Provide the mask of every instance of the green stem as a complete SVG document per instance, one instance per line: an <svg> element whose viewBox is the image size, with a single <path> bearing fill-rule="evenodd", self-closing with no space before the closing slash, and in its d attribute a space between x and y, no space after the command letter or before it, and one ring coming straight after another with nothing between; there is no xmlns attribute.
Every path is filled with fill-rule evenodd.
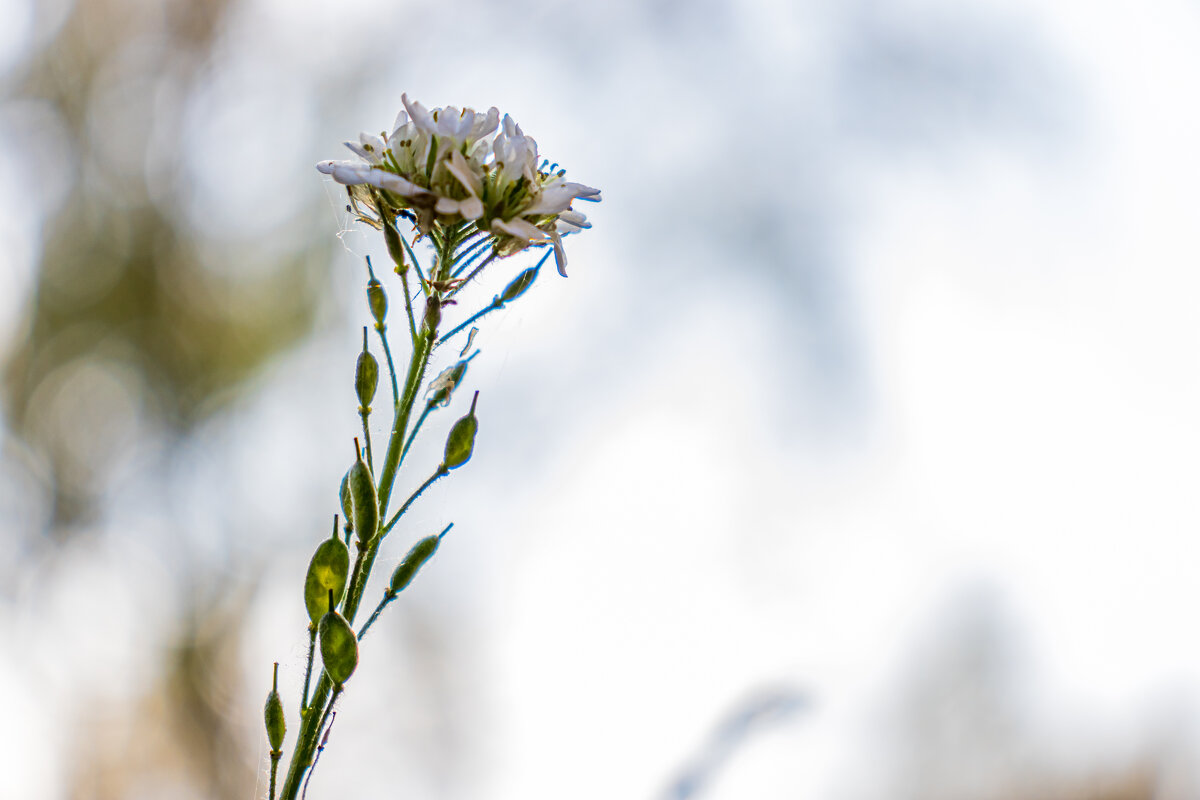
<svg viewBox="0 0 1200 800"><path fill-rule="evenodd" d="M485 315L504 306L499 295L496 295L490 304L438 339L434 347L440 346L449 340Z"/></svg>
<svg viewBox="0 0 1200 800"><path fill-rule="evenodd" d="M410 328L410 339L414 345L416 341L417 333L412 307L411 293L407 277L407 270L400 273L400 277L405 297L405 305L406 313ZM393 373L393 385L395 385L394 371Z"/></svg>
<svg viewBox="0 0 1200 800"><path fill-rule="evenodd" d="M370 409L361 405L359 408L359 414L361 418L365 444L366 458L369 470L374 476L373 455L368 420Z"/></svg>
<svg viewBox="0 0 1200 800"><path fill-rule="evenodd" d="M339 684L335 686L333 694L317 727L316 732L320 742L317 747L311 767L305 779L301 796L302 800L306 797L308 783L326 744L329 736L329 731L326 727L326 721L333 712L334 707L343 689L343 685ZM324 738L320 737L322 730L325 730Z"/></svg>
<svg viewBox="0 0 1200 800"><path fill-rule="evenodd" d="M304 684L301 700L300 709L302 716L307 707L310 683L315 653L315 647L317 632L317 628L315 624L310 623L308 627L309 628L310 638Z"/></svg>
<svg viewBox="0 0 1200 800"><path fill-rule="evenodd" d="M454 262L454 269L451 274L452 278L457 278L475 259L482 256L481 250L483 246L491 243L491 237L484 236L463 249L456 256ZM470 241L470 236L463 242Z"/></svg>
<svg viewBox="0 0 1200 800"><path fill-rule="evenodd" d="M390 586L385 590L383 598L369 618L357 634L357 640L361 642L367 631L390 603L395 600L399 593L395 591ZM455 523L449 523L438 535L439 543L453 527Z"/></svg>
<svg viewBox="0 0 1200 800"><path fill-rule="evenodd" d="M282 754L282 750L274 750L270 752L271 764L269 791L269 800L275 800L276 782L278 765Z"/></svg>
<svg viewBox="0 0 1200 800"><path fill-rule="evenodd" d="M378 333L385 355L390 377L393 397L393 405L396 406L399 402L399 394L397 382L396 372L388 340L386 334L386 324L376 324L375 327ZM407 286L405 286L406 296L407 301ZM409 314L411 319L411 308Z"/></svg>
<svg viewBox="0 0 1200 800"><path fill-rule="evenodd" d="M404 248L411 260L414 268L417 273L419 280L419 284L423 295L427 295L426 284L426 280L419 263L413 251L409 245L405 237L401 234L400 240Z"/></svg>
<svg viewBox="0 0 1200 800"><path fill-rule="evenodd" d="M427 416L431 413L433 406L431 403L427 403L422 413L418 418L405 444L400 456L400 464L402 465L405 458Z"/></svg>
<svg viewBox="0 0 1200 800"><path fill-rule="evenodd" d="M379 480L378 494L381 519L385 515L393 486L415 399L427 368L436 334L434 330L422 330L419 334L406 378L403 392L397 404L393 428L389 445Z"/></svg>
<svg viewBox="0 0 1200 800"><path fill-rule="evenodd" d="M380 477L378 494L381 520L385 514L399 463L400 455L417 390L423 379L431 351L430 344L435 334L431 331L422 331L418 338L417 349L413 355L400 404L397 409L394 426ZM354 571L355 578L350 585L350 593L344 607L344 617L352 624L368 580L378 549L381 536L376 535L359 552Z"/></svg>
<svg viewBox="0 0 1200 800"><path fill-rule="evenodd" d="M494 260L497 258L497 253L493 252L473 269L471 272L456 285L455 292L459 291L468 285L472 280L476 276Z"/></svg>
<svg viewBox="0 0 1200 800"><path fill-rule="evenodd" d="M396 408L393 427L378 484L379 515L381 520L385 517L407 434L407 430L414 405L428 365L437 333L435 328L422 328L418 334L402 393ZM344 617L352 624L366 588L382 536L378 535L370 540L365 549L360 551L355 566L356 580L351 582L349 595L343 609ZM439 302L436 294L427 302Z"/></svg>
<svg viewBox="0 0 1200 800"><path fill-rule="evenodd" d="M407 500L388 523L383 527L378 539L382 539L395 525L416 499L418 499L423 492L436 481L450 472L444 465L440 465L435 473L422 484Z"/></svg>
<svg viewBox="0 0 1200 800"><path fill-rule="evenodd" d="M280 800L296 800L303 779L311 763L320 732L320 724L323 720L329 693L333 683L323 669L318 681L313 701L302 714L302 720L286 778L280 793Z"/></svg>
<svg viewBox="0 0 1200 800"><path fill-rule="evenodd" d="M390 351L385 338L383 344L392 375L395 404L393 426L378 483L380 520L385 516L407 434L407 430L415 401L424 378L437 334L435 327L420 330L414 338L412 354L402 393L398 391ZM301 715L301 723L287 775L280 793L280 800L296 800L306 773L310 769L323 724L333 705L329 695L333 685L326 671L322 670L312 700ZM376 535L359 554L355 564L356 579L352 582L343 610L344 617L352 624L370 575L382 536ZM441 262L451 257L453 251L443 246L439 255ZM436 292L430 302L441 301ZM415 499L411 497L405 508Z"/></svg>
<svg viewBox="0 0 1200 800"><path fill-rule="evenodd" d="M357 638L360 642L370 627L380 615L386 607L397 595L393 593L389 590L385 592L384 597L358 633Z"/></svg>
<svg viewBox="0 0 1200 800"><path fill-rule="evenodd" d="M370 545L363 545L358 541L356 545L357 553L348 584L350 590L343 608L343 615L352 623L353 615L357 609L358 601L354 602L353 610L351 607L352 600L361 581L364 585L365 590L365 579L363 571Z"/></svg>

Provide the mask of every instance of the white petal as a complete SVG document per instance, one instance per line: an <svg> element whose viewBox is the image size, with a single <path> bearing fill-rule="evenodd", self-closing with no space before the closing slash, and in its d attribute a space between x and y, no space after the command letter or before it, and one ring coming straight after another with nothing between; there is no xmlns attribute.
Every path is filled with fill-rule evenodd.
<svg viewBox="0 0 1200 800"><path fill-rule="evenodd" d="M535 203L521 213L529 215L538 214L557 214L569 208L574 196L562 185L544 188Z"/></svg>
<svg viewBox="0 0 1200 800"><path fill-rule="evenodd" d="M458 123L455 135L457 139L462 140L466 139L470 134L473 128L476 113L473 109L465 108L462 112Z"/></svg>
<svg viewBox="0 0 1200 800"><path fill-rule="evenodd" d="M403 127L408 124L409 120L408 114L404 111L400 111L396 116L392 131L393 136Z"/></svg>
<svg viewBox="0 0 1200 800"><path fill-rule="evenodd" d="M478 196L482 191L482 182L479 176L475 174L464 156L457 149L452 151L449 159L445 165L447 169L462 185L473 196Z"/></svg>
<svg viewBox="0 0 1200 800"><path fill-rule="evenodd" d="M475 220L480 218L483 214L484 208L481 200L473 196L460 201L459 206L459 212L464 219L469 220Z"/></svg>
<svg viewBox="0 0 1200 800"><path fill-rule="evenodd" d="M366 165L358 164L351 162L341 162L334 164L331 174L334 180L345 185L358 185L367 182L365 173L370 170Z"/></svg>
<svg viewBox="0 0 1200 800"><path fill-rule="evenodd" d="M459 202L450 198L444 197L439 197L435 206L435 211L440 214L448 215L458 213L459 209Z"/></svg>
<svg viewBox="0 0 1200 800"><path fill-rule="evenodd" d="M558 218L559 232L576 232L583 229L588 229L592 227L583 213L572 210L568 210L561 213Z"/></svg>
<svg viewBox="0 0 1200 800"><path fill-rule="evenodd" d="M414 124L418 127L432 133L436 133L436 124L428 110L417 101L409 101L405 92L401 98L404 106Z"/></svg>
<svg viewBox="0 0 1200 800"><path fill-rule="evenodd" d="M343 143L350 150L365 160L371 161L371 156L369 152L358 143L348 141Z"/></svg>
<svg viewBox="0 0 1200 800"><path fill-rule="evenodd" d="M381 139L371 134L363 133L360 136L360 141L363 150L367 153L364 157L373 163L380 163L385 146Z"/></svg>
<svg viewBox="0 0 1200 800"><path fill-rule="evenodd" d="M377 187L408 197L414 197L427 191L398 175L378 169L373 169L370 182Z"/></svg>
<svg viewBox="0 0 1200 800"><path fill-rule="evenodd" d="M552 230L550 236L553 246L557 269L559 273L562 277L567 277L566 269L567 261L565 250L562 244L561 238L557 230Z"/></svg>
<svg viewBox="0 0 1200 800"><path fill-rule="evenodd" d="M574 195L580 199L596 202L600 201L601 190L580 183L568 182L564 186L571 191Z"/></svg>
<svg viewBox="0 0 1200 800"><path fill-rule="evenodd" d="M432 112L436 115L436 132L439 137L452 137L456 131L460 113L459 109L453 106L449 106L444 108L436 109Z"/></svg>
<svg viewBox="0 0 1200 800"><path fill-rule="evenodd" d="M516 218L508 222L498 219L493 220L492 229L511 236L529 241L536 241L545 239L547 234L543 231L524 219Z"/></svg>
<svg viewBox="0 0 1200 800"><path fill-rule="evenodd" d="M476 141L492 133L497 129L499 122L499 113L497 107L491 107L485 116L476 115L473 126L468 137L468 141Z"/></svg>

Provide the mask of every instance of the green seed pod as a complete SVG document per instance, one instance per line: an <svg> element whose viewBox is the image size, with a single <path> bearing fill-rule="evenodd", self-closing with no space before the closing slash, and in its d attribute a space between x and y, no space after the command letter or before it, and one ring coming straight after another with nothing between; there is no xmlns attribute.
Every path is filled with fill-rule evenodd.
<svg viewBox="0 0 1200 800"><path fill-rule="evenodd" d="M386 294L378 279L372 278L367 285L367 297L370 310L378 328L382 329L386 315L388 304ZM385 225L385 229L391 227Z"/></svg>
<svg viewBox="0 0 1200 800"><path fill-rule="evenodd" d="M472 455L474 442L478 426L475 410L479 392L476 392L469 413L457 421L452 428L448 437L442 466L447 470L456 468L466 463Z"/></svg>
<svg viewBox="0 0 1200 800"><path fill-rule="evenodd" d="M361 408L369 410L377 389L379 369L377 359L367 350L367 328L363 327L363 349L358 358L355 375L355 387Z"/></svg>
<svg viewBox="0 0 1200 800"><path fill-rule="evenodd" d="M331 593L334 599L334 608L341 600L346 586L349 569L349 552L347 546L337 535L337 521L335 516L333 537L321 543L312 557L305 580L304 599L311 622L316 625L323 615L330 610L329 600Z"/></svg>
<svg viewBox="0 0 1200 800"><path fill-rule="evenodd" d="M286 723L282 701L277 689L278 661L274 665L273 684L266 701L264 712L267 735L273 753L279 753L286 733Z"/></svg>
<svg viewBox="0 0 1200 800"><path fill-rule="evenodd" d="M435 553L440 542L440 537L436 535L431 535L420 540L412 547L394 571L391 577L389 589L392 594L397 594L409 585L419 570Z"/></svg>
<svg viewBox="0 0 1200 800"><path fill-rule="evenodd" d="M344 684L354 672L358 661L358 649L356 637L350 625L342 615L334 610L321 617L318 632L322 660L326 671L335 685Z"/></svg>
<svg viewBox="0 0 1200 800"><path fill-rule="evenodd" d="M531 286L538 274L539 267L535 266L527 269L522 272L507 285L500 296L500 303L503 304L510 302L520 296Z"/></svg>
<svg viewBox="0 0 1200 800"><path fill-rule="evenodd" d="M350 495L353 508L353 526L356 531L360 546L367 544L376 534L379 520L378 499L376 488L369 470L359 453L357 440L355 438L356 460L350 469L348 476Z"/></svg>
<svg viewBox="0 0 1200 800"><path fill-rule="evenodd" d="M407 269L404 247L400 239L400 235L396 229L393 221L385 218L383 222L383 232L389 254L396 265L395 270L397 274L403 274ZM382 314L377 318L377 322L382 322Z"/></svg>

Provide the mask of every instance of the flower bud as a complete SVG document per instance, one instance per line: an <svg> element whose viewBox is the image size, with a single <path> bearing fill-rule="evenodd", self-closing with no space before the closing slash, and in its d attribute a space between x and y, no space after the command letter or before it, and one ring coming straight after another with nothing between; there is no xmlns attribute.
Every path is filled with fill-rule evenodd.
<svg viewBox="0 0 1200 800"><path fill-rule="evenodd" d="M347 681L356 668L358 660L358 650L356 637L351 627L344 617L336 611L330 611L321 617L318 630L320 649L324 668L335 685L339 686Z"/></svg>
<svg viewBox="0 0 1200 800"><path fill-rule="evenodd" d="M539 270L539 266L533 266L523 271L506 286L500 296L500 303L505 304L514 300L523 294L532 284L537 276Z"/></svg>
<svg viewBox="0 0 1200 800"><path fill-rule="evenodd" d="M333 536L320 544L312 557L305 580L304 599L311 623L317 624L323 615L331 609L329 598L333 596L333 608L339 603L345 590L349 568L349 552L347 546L337 535L337 521L335 516Z"/></svg>
<svg viewBox="0 0 1200 800"><path fill-rule="evenodd" d="M376 327L382 329L386 315L388 304L386 294L378 279L372 278L367 285L367 295L369 307L376 324Z"/></svg>
<svg viewBox="0 0 1200 800"><path fill-rule="evenodd" d="M367 328L363 327L363 349L358 358L355 375L355 387L361 409L369 410L377 389L379 368L377 361L367 348Z"/></svg>
<svg viewBox="0 0 1200 800"><path fill-rule="evenodd" d="M364 546L373 539L377 532L379 517L377 492L370 471L361 456L355 438L356 459L348 474L348 480L354 521L353 526L356 531L360 546Z"/></svg>
<svg viewBox="0 0 1200 800"><path fill-rule="evenodd" d="M286 723L281 698L277 690L278 662L274 664L273 684L266 701L264 712L266 730L273 755L280 753L286 730Z"/></svg>
<svg viewBox="0 0 1200 800"><path fill-rule="evenodd" d="M394 595L400 592L409 585L419 570L433 555L437 549L441 538L437 535L431 535L420 540L412 547L394 571L391 577L389 588L390 593Z"/></svg>
<svg viewBox="0 0 1200 800"><path fill-rule="evenodd" d="M476 392L469 413L457 421L452 428L448 437L442 467L448 470L456 468L466 463L472 455L474 442L478 426L475 410L479 392Z"/></svg>
<svg viewBox="0 0 1200 800"><path fill-rule="evenodd" d="M438 299L433 295L432 290L430 295L427 299L422 324L423 331L429 332L436 331L441 319L440 303Z"/></svg>

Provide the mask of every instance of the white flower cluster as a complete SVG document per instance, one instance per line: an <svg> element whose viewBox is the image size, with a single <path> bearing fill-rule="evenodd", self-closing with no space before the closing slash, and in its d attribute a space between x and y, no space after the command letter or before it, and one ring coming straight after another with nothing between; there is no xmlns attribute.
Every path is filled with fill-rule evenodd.
<svg viewBox="0 0 1200 800"><path fill-rule="evenodd" d="M600 190L565 180L565 171L538 159L537 144L506 114L502 121L495 106L484 113L452 107L428 109L402 95L404 110L399 113L390 135L361 134L358 143L345 142L361 161L321 161L316 169L350 188L352 199L384 216L411 209L422 232L430 233L436 224L475 223L479 230L493 236L496 255L510 255L533 243L552 243L560 274L565 275L566 258L560 237L591 227L584 214L571 208L574 200L600 201Z"/></svg>

